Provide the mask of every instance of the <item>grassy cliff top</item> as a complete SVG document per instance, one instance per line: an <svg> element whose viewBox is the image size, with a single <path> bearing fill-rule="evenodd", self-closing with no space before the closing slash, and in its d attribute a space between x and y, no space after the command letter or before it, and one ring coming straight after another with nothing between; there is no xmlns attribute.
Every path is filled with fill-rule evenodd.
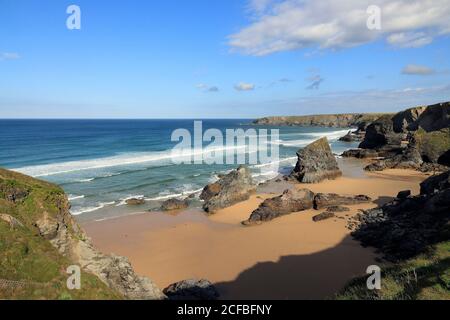
<svg viewBox="0 0 450 320"><path fill-rule="evenodd" d="M66 284L69 275L66 273L67 267L73 264L70 260L63 256L45 238L41 236L35 223L45 215L56 216L61 209L67 209L68 203L65 195L62 189L55 185L20 174L6 170L0 168L0 299L120 299L120 295L109 288L94 275L82 272L80 290L68 290ZM16 223L12 224L4 218L15 218Z"/></svg>

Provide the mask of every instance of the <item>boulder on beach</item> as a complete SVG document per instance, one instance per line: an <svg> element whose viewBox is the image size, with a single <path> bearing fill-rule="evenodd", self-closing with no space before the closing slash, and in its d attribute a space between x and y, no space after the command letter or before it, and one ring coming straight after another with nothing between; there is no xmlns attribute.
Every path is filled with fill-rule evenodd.
<svg viewBox="0 0 450 320"><path fill-rule="evenodd" d="M317 215L313 216L312 220L315 222L317 222L329 219L335 217L335 213L334 212L326 211L322 213Z"/></svg>
<svg viewBox="0 0 450 320"><path fill-rule="evenodd" d="M240 166L238 169L234 170L222 177L216 182L208 185L204 188L199 198L204 201L203 209L207 212L211 214L215 213L216 211L230 206L242 201L248 200L251 194L253 194L256 190L256 186L252 178L251 172L246 166Z"/></svg>
<svg viewBox="0 0 450 320"><path fill-rule="evenodd" d="M313 208L314 193L308 189L289 189L279 196L265 200L251 215L248 220L243 222L244 225L254 225L269 221L281 216Z"/></svg>
<svg viewBox="0 0 450 320"><path fill-rule="evenodd" d="M165 201L161 204L161 210L164 211L170 211L186 209L189 205L189 202L190 201L173 198L174 199L169 199Z"/></svg>
<svg viewBox="0 0 450 320"><path fill-rule="evenodd" d="M297 152L298 160L296 165L289 177L303 183L317 183L326 179L334 179L341 176L342 172L340 171L335 157L332 152L326 137L323 137L302 149Z"/></svg>
<svg viewBox="0 0 450 320"><path fill-rule="evenodd" d="M141 198L130 198L132 199L128 199L125 201L127 205L135 206L136 205L141 205L145 204L145 199Z"/></svg>
<svg viewBox="0 0 450 320"><path fill-rule="evenodd" d="M352 205L371 202L371 198L365 195L355 195L357 196L349 195L340 195L333 193L317 193L314 198L314 208L318 210L324 208L333 206L348 205Z"/></svg>
<svg viewBox="0 0 450 320"><path fill-rule="evenodd" d="M190 280L185 280L172 284L162 291L168 296L169 300L216 300L219 298L219 294L213 284L209 281L204 279L198 280L192 279L188 279Z"/></svg>

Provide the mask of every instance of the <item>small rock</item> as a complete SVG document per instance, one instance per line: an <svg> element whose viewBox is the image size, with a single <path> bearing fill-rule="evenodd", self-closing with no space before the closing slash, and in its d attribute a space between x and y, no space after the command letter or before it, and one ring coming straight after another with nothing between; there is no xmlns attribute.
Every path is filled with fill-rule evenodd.
<svg viewBox="0 0 450 320"><path fill-rule="evenodd" d="M407 190L403 191L400 191L397 196L398 199L405 199L410 196L411 196L411 190Z"/></svg>
<svg viewBox="0 0 450 320"><path fill-rule="evenodd" d="M170 211L186 209L189 205L189 202L186 200L174 199L170 199L165 201L164 201L161 206L161 210L164 211Z"/></svg>
<svg viewBox="0 0 450 320"><path fill-rule="evenodd" d="M190 279L175 283L171 285L162 291L167 295L170 300L217 300L219 296L218 292L214 286L210 281L204 279L200 280Z"/></svg>
<svg viewBox="0 0 450 320"><path fill-rule="evenodd" d="M329 212L327 211L320 214L316 215L311 219L315 222L316 222L328 219L335 217L335 213L333 212Z"/></svg>
<svg viewBox="0 0 450 320"><path fill-rule="evenodd" d="M145 204L145 200L141 198L130 198L132 199L127 199L126 202L127 205L131 205L132 206Z"/></svg>

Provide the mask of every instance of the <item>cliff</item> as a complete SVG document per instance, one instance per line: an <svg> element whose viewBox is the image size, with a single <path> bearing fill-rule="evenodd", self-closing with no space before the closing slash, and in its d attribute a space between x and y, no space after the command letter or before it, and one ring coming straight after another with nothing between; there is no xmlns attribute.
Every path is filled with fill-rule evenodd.
<svg viewBox="0 0 450 320"><path fill-rule="evenodd" d="M359 113L357 114L334 114L318 115L296 116L283 116L267 117L255 120L252 124L259 125L267 125L290 126L314 126L343 128L356 127L363 130L372 122L386 114L384 113L365 114Z"/></svg>
<svg viewBox="0 0 450 320"><path fill-rule="evenodd" d="M149 279L136 275L126 258L101 253L93 246L90 240L69 213L70 205L62 189L55 185L0 168L0 299L164 299L164 295ZM82 269L80 290L67 290L66 282L69 276L66 271L70 265L78 265Z"/></svg>

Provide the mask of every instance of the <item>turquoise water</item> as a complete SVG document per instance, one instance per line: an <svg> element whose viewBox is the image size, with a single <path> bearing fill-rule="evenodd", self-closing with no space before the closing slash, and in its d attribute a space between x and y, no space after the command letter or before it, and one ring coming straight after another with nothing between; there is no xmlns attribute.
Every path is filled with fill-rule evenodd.
<svg viewBox="0 0 450 320"><path fill-rule="evenodd" d="M217 179L217 175L237 167L237 165L175 164L171 155L172 148L179 142L171 142L172 131L179 128L185 128L192 132L194 120L0 120L0 166L58 184L67 192L72 205L71 211L73 215L94 215L99 209L124 207L125 200L134 197L146 198L145 209L157 208L164 199L197 194L207 184ZM356 145L337 141L350 129L250 126L248 118L238 120L203 120L203 129L216 128L225 134L225 129L279 129L280 133L279 139L272 142L279 146L280 168L275 172L262 172L259 164L250 165L256 181L263 181L290 170L295 163L295 154L298 149L323 136L328 136L334 153L339 153Z"/></svg>

